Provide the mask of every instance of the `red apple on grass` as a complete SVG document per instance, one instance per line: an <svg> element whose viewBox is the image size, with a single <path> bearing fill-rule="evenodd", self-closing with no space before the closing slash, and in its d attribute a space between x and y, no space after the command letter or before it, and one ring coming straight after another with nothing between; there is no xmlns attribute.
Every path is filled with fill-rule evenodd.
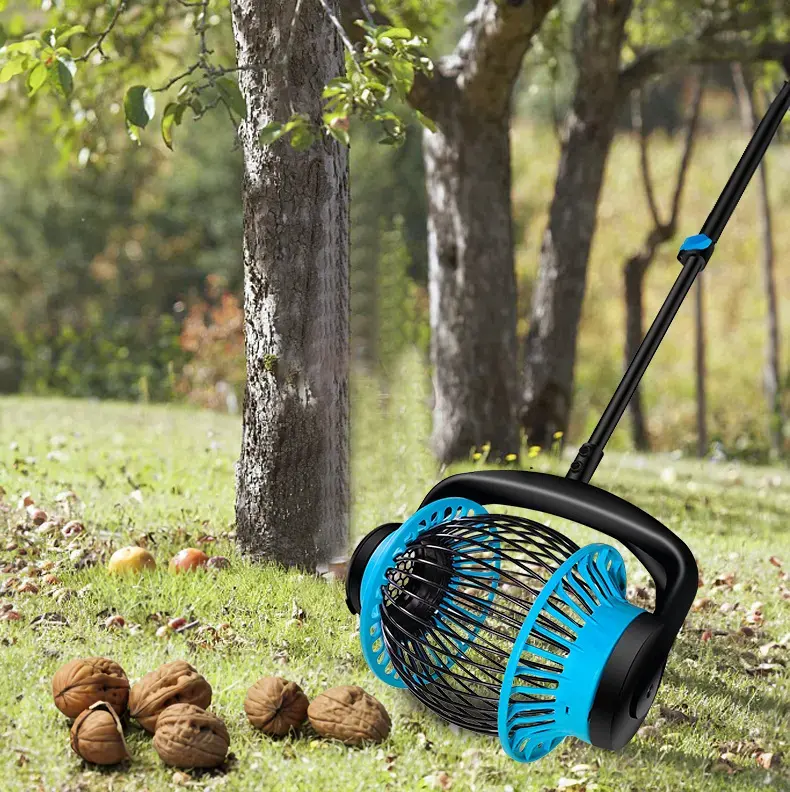
<svg viewBox="0 0 790 792"><path fill-rule="evenodd" d="M202 550L195 548L185 548L176 554L171 560L169 564L169 571L176 573L186 572L204 568L209 558Z"/></svg>

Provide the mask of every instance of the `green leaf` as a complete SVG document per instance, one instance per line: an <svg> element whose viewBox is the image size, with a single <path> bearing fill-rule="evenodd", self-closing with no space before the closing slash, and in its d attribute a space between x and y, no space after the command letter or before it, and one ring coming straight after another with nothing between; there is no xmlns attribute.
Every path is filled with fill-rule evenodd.
<svg viewBox="0 0 790 792"><path fill-rule="evenodd" d="M0 47L4 46L8 38L8 36L4 26L1 22L0 25Z"/></svg>
<svg viewBox="0 0 790 792"><path fill-rule="evenodd" d="M410 63L401 60L393 59L390 63L390 69L397 80L403 84L404 92L408 93L412 86L414 81L414 68Z"/></svg>
<svg viewBox="0 0 790 792"><path fill-rule="evenodd" d="M20 53L28 55L32 55L38 52L41 47L41 42L31 39L25 39L25 40L14 42L6 46L6 51L9 53Z"/></svg>
<svg viewBox="0 0 790 792"><path fill-rule="evenodd" d="M71 94L73 89L73 75L76 70L76 66L73 61L68 61L62 58L58 58L56 66L56 72L59 86L63 92L64 96L68 98Z"/></svg>
<svg viewBox="0 0 790 792"><path fill-rule="evenodd" d="M243 119L247 119L247 108L245 100L238 85L237 81L226 77L221 77L216 80L217 87L222 97L231 110Z"/></svg>
<svg viewBox="0 0 790 792"><path fill-rule="evenodd" d="M412 38L413 36L412 32L407 28L401 27L385 27L381 32L376 35L376 40L380 42L383 38L407 40Z"/></svg>
<svg viewBox="0 0 790 792"><path fill-rule="evenodd" d="M86 29L83 25L72 25L70 26L63 26L55 29L54 33L55 35L55 42L57 46L64 43L71 37L78 34L85 33Z"/></svg>
<svg viewBox="0 0 790 792"><path fill-rule="evenodd" d="M181 124L187 105L178 103L171 102L164 108L161 124L161 132L163 140L169 149L173 149L172 141L173 127Z"/></svg>
<svg viewBox="0 0 790 792"><path fill-rule="evenodd" d="M294 150L303 151L309 148L315 141L315 135L310 127L305 124L300 124L292 133L290 139L290 144Z"/></svg>
<svg viewBox="0 0 790 792"><path fill-rule="evenodd" d="M28 94L31 96L35 94L46 82L50 75L49 69L47 67L44 63L39 62L31 71L28 75L27 82Z"/></svg>
<svg viewBox="0 0 790 792"><path fill-rule="evenodd" d="M7 82L14 77L24 72L26 68L26 57L18 57L7 62L0 70L0 84Z"/></svg>
<svg viewBox="0 0 790 792"><path fill-rule="evenodd" d="M285 132L282 125L276 122L272 122L261 129L258 139L260 145L265 146L270 145L277 141Z"/></svg>
<svg viewBox="0 0 790 792"><path fill-rule="evenodd" d="M345 129L329 126L327 128L332 137L339 141L341 143L347 146L350 144L350 138L349 133Z"/></svg>
<svg viewBox="0 0 790 792"><path fill-rule="evenodd" d="M129 88L124 98L124 109L126 118L129 123L140 128L145 128L155 113L155 99L153 94L150 89L145 86L137 85Z"/></svg>
<svg viewBox="0 0 790 792"><path fill-rule="evenodd" d="M416 115L419 122L430 131L433 133L437 132L437 127L434 121L419 111L416 111Z"/></svg>

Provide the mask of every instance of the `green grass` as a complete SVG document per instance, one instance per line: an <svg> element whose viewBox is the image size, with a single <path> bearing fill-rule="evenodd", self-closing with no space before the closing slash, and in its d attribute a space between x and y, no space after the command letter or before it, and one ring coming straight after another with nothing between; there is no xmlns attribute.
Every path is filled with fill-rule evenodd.
<svg viewBox="0 0 790 792"><path fill-rule="evenodd" d="M452 790L680 790L790 789L788 764L762 770L749 754L754 749L776 753L790 749L788 644L761 657L759 647L790 634L790 602L781 598L779 571L768 559L776 554L790 570L790 475L787 470L723 466L660 457L608 454L596 482L638 503L681 534L695 552L703 572L703 596L740 606L727 616L715 610L692 613L680 637L647 730L616 755L570 740L536 765L518 765L505 757L494 739L456 733L407 694L378 683L365 666L340 584L242 561L232 546L233 466L240 438L237 419L179 408L12 398L0 400L0 476L6 509L0 513L0 559L4 565L18 558L10 543L27 545L29 562L53 561L61 582L47 585L39 577L40 593L3 595L23 616L19 622L0 622L0 787L3 791L58 790L73 792L171 789L174 772L161 764L148 737L132 724L126 728L133 761L117 769L99 770L85 766L69 749L67 723L51 702L49 683L58 666L74 657L99 654L118 660L133 681L163 662L183 657L196 666L214 686L213 709L228 722L235 758L224 772L191 773L190 788L252 792L262 790L412 790L431 787L443 771L453 779ZM385 399L358 382L355 401L354 534L412 510L439 474L425 452L424 384L415 376L410 386ZM393 733L384 745L353 749L309 736L272 742L247 725L241 705L248 686L265 674L281 674L300 683L311 697L334 685L358 683L381 699L393 716ZM77 570L80 552L105 557L113 548L132 541L145 542L160 562L158 572L121 582L108 576L102 564ZM231 570L177 577L167 574L166 561L177 548L194 544L202 533L218 537L210 552L231 556ZM82 518L87 531L72 541L37 534L15 505L25 490L50 514ZM178 616L199 620L201 625L229 624L216 641L196 630L157 639L157 618ZM765 621L751 638L738 633L743 617L760 600ZM55 495L69 488L81 497L69 515ZM128 624L124 629L104 630L106 614L121 614ZM661 717L659 705L694 716L696 722ZM555 459L542 456L528 462L543 470L562 470ZM768 661L778 666L765 676L751 676L746 669ZM716 577L735 572L734 589L713 585ZM645 574L629 561L630 582L645 585ZM67 623L33 620L46 613L59 613ZM729 749L732 775L716 760ZM723 631L704 643L700 630ZM581 527L568 530L578 542L586 537Z"/></svg>

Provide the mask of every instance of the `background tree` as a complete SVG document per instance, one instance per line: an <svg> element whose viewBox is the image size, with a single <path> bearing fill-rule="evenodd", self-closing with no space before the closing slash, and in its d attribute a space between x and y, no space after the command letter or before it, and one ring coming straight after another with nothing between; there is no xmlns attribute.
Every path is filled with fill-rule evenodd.
<svg viewBox="0 0 790 792"><path fill-rule="evenodd" d="M438 59L432 80L418 80L409 96L410 102L433 121L436 131L426 131L424 138L425 175L428 200L428 256L432 361L434 386L433 448L440 461L445 463L468 457L472 449L490 443L489 458L501 458L519 448L514 406L517 393L516 302L511 194L510 120L512 92L526 52L556 0L528 0L504 3L493 0L480 0L465 19L465 28L451 55ZM348 27L365 12L355 0L343 0L344 23Z"/></svg>
<svg viewBox="0 0 790 792"><path fill-rule="evenodd" d="M758 212L759 216L762 259L761 266L766 305L766 337L763 385L769 411L769 436L771 453L778 457L784 450L784 420L781 387L779 319L775 270L775 256L773 236L773 224L768 185L768 167L764 159L759 169ZM751 136L759 121L754 94L754 81L749 69L739 64L734 64L732 71L739 104L744 132Z"/></svg>
<svg viewBox="0 0 790 792"><path fill-rule="evenodd" d="M668 218L663 220L658 204L649 160L648 137L643 121L644 90L640 89L632 96L632 123L639 138L641 179L652 222L639 251L630 257L623 268L626 317L625 326L624 364L627 369L642 342L645 332L643 304L644 279L661 246L673 239L677 232L677 221L697 131L703 92L703 81L698 73L691 80L691 105L688 115L681 158L678 165ZM642 398L641 388L637 388L629 405L633 442L636 449L644 451L649 450L650 444Z"/></svg>
<svg viewBox="0 0 790 792"><path fill-rule="evenodd" d="M751 62L780 60L788 51L787 12L769 3L758 5L734 1L712 3L703 12L696 3L620 0L583 0L575 31L574 48L577 76L574 100L564 124L561 154L547 227L545 231L525 353L521 422L532 443L547 447L555 431L566 431L571 410L577 335L588 265L606 163L621 109L630 92L654 75L671 73L692 63L723 61Z"/></svg>

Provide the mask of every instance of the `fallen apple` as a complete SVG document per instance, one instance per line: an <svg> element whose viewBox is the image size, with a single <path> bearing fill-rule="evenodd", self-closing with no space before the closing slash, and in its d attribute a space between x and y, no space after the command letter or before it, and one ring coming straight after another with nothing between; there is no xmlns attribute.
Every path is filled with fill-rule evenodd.
<svg viewBox="0 0 790 792"><path fill-rule="evenodd" d="M154 569L156 565L154 557L146 550L140 547L134 546L118 549L111 557L108 564L108 571L113 574L135 572L135 573L150 569Z"/></svg>
<svg viewBox="0 0 790 792"><path fill-rule="evenodd" d="M169 571L177 573L192 571L197 569L204 568L209 558L204 552L196 548L187 548L178 552L171 560L169 564Z"/></svg>

